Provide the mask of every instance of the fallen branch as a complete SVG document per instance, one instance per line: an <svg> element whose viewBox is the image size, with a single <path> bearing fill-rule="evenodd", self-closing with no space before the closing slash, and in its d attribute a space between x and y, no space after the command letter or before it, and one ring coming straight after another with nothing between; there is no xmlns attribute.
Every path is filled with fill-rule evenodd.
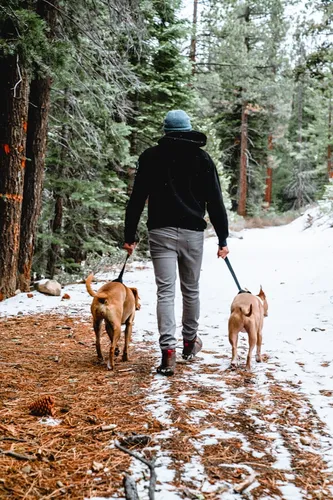
<svg viewBox="0 0 333 500"><path fill-rule="evenodd" d="M30 461L38 459L33 455L25 455L21 454L8 450L4 450L0 449L0 454L6 455L19 460L30 460Z"/></svg>
<svg viewBox="0 0 333 500"><path fill-rule="evenodd" d="M156 460L154 459L150 462L140 455L124 447L117 441L115 441L115 447L124 452L135 458L143 463L149 468L150 472L149 492L149 500L155 500L155 491L157 476L156 478L155 463Z"/></svg>
<svg viewBox="0 0 333 500"><path fill-rule="evenodd" d="M2 436L0 437L0 441L7 441L22 442L26 442L26 440L18 438Z"/></svg>

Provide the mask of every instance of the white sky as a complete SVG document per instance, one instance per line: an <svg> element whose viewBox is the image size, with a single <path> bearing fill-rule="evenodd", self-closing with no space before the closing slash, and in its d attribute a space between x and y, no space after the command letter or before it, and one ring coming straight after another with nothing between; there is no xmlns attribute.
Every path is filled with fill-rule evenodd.
<svg viewBox="0 0 333 500"><path fill-rule="evenodd" d="M308 19L313 19L318 23L321 19L321 13L317 11L309 11L305 9L306 0L299 0L298 4L294 6L288 6L285 11L287 20L293 19L295 22L291 23L290 29L287 38L287 45L290 46L292 45L292 38L295 28L295 23L299 18L304 17ZM182 0L183 7L181 13L181 17L186 19L192 22L193 14L193 0ZM203 7L205 1L199 0L198 5L198 17L200 20L200 12Z"/></svg>

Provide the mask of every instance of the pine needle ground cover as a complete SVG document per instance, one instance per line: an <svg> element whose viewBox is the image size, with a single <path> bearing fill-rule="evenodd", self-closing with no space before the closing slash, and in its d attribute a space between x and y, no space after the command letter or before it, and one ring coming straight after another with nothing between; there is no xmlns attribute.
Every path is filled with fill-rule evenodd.
<svg viewBox="0 0 333 500"><path fill-rule="evenodd" d="M129 447L149 460L156 456L157 487L156 499L171 490L181 498L199 498L210 499L240 497L238 491L250 498L284 498L287 493L293 498L332 498L333 479L323 455L329 438L327 431L310 402L300 393L297 381L283 384L274 379L278 365L266 355L265 366L259 375L241 371L234 372L222 370L220 362L229 356L214 351L202 353L211 361L203 363L199 360L191 364L177 364L177 376L167 380L155 374L156 350L152 342L137 342L131 345L130 362L124 364L118 359L115 374L96 363L94 336L90 321L54 315L35 315L0 320L1 348L0 427L0 497L14 499L57 498L124 497L122 482L125 473L132 474L138 483L141 499L147 498L148 473L147 468L116 448L114 443L134 435L146 435L152 440ZM31 414L34 402L50 396L53 403L53 416L38 417ZM104 353L108 346L108 339L104 336Z"/></svg>

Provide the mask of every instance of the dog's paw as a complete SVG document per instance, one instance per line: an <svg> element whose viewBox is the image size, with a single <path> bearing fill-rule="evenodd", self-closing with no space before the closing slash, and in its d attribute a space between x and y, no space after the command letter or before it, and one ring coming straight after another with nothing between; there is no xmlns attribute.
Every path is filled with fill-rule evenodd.
<svg viewBox="0 0 333 500"><path fill-rule="evenodd" d="M256 355L256 361L257 363L261 363L262 361L262 356L260 355Z"/></svg>
<svg viewBox="0 0 333 500"><path fill-rule="evenodd" d="M238 367L239 366L238 361L234 361L236 362L231 362L229 369L230 367L230 370L236 370Z"/></svg>
<svg viewBox="0 0 333 500"><path fill-rule="evenodd" d="M118 357L120 353L120 351L119 347L116 347L114 353L115 356Z"/></svg>

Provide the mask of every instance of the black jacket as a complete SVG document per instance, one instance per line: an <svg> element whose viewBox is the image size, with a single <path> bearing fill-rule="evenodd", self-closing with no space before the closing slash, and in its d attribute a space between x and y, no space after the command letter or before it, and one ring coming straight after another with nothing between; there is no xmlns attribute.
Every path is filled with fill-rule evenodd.
<svg viewBox="0 0 333 500"><path fill-rule="evenodd" d="M125 228L125 242L130 244L134 242L138 223L148 197L148 218L147 225L149 230L169 226L199 231L203 231L207 225L204 219L206 208L219 240L219 247L226 246L226 239L228 235L228 223L226 211L223 201L220 184L216 168L209 154L200 148L206 144L207 137L199 132L172 132L164 136L158 141L158 145L145 150L139 158L137 171L132 193L126 209Z"/></svg>

